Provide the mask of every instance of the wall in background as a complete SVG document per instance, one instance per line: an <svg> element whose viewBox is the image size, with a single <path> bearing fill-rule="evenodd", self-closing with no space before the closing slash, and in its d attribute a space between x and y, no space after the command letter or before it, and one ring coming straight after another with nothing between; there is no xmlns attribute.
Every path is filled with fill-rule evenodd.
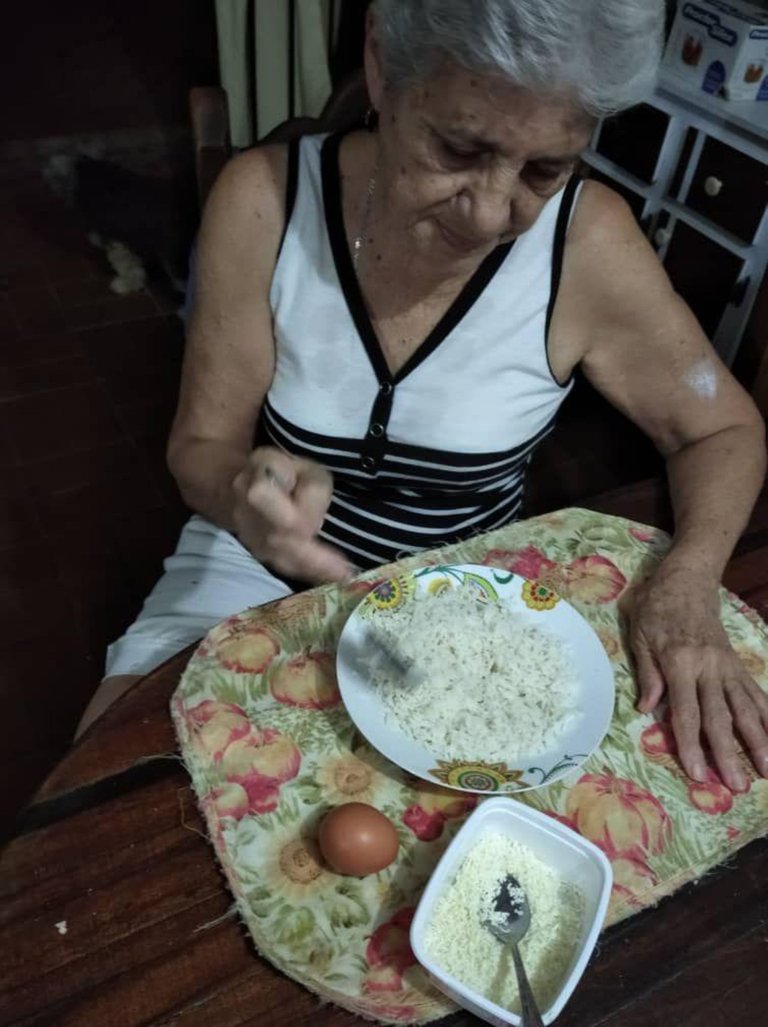
<svg viewBox="0 0 768 1027"><path fill-rule="evenodd" d="M37 0L33 3L18 2L2 12L3 58L0 62L0 142L161 126L187 124L187 93L191 84L217 84L218 76L214 14L212 0L133 0L129 3L111 4L98 0L78 0L73 4L56 0Z"/></svg>

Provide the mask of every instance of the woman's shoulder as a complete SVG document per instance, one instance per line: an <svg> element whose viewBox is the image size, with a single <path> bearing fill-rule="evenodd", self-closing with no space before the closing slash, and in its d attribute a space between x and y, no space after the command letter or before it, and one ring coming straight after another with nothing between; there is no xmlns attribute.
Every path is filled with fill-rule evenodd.
<svg viewBox="0 0 768 1027"><path fill-rule="evenodd" d="M206 203L205 214L206 219L226 220L234 231L248 230L255 221L259 223L261 235L274 229L278 238L282 237L286 216L286 205L293 199L288 195L295 187L300 160L299 153L319 152L328 133L304 135L290 142L283 141L264 143L242 152L230 160L223 168Z"/></svg>
<svg viewBox="0 0 768 1027"><path fill-rule="evenodd" d="M583 184L567 235L566 264L571 266L571 277L585 295L589 293L604 300L609 295L626 295L628 290L634 294L641 282L652 283L658 291L666 277L655 253L628 203L615 191L599 182L587 179Z"/></svg>
<svg viewBox="0 0 768 1027"><path fill-rule="evenodd" d="M206 208L212 206L231 215L262 219L281 218L283 213L288 159L288 144L283 143L256 146L233 157L223 168L207 201Z"/></svg>
<svg viewBox="0 0 768 1027"><path fill-rule="evenodd" d="M200 237L202 251L219 256L229 264L232 275L255 266L263 268L265 275L270 276L276 259L285 224L286 208L286 184L288 172L288 145L283 142L255 147L234 157L222 169L205 204Z"/></svg>
<svg viewBox="0 0 768 1027"><path fill-rule="evenodd" d="M569 243L587 246L615 242L628 235L635 237L640 231L629 204L614 190L598 181L587 178L582 182L568 234Z"/></svg>

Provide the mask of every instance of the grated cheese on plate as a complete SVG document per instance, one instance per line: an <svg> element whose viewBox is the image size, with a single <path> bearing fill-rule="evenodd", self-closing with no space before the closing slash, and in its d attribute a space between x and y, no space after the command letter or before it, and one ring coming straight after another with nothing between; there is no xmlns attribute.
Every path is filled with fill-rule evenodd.
<svg viewBox="0 0 768 1027"><path fill-rule="evenodd" d="M504 1008L519 1013L520 1004L511 953L482 923L492 917L494 902L500 886L507 874L513 874L527 895L531 912L530 927L519 948L532 989L541 1011L551 1005L563 985L578 947L584 913L584 899L578 888L561 877L525 846L500 833L488 832L479 837L460 866L453 881L437 900L424 934L424 947L431 959L463 984Z"/></svg>
<svg viewBox="0 0 768 1027"><path fill-rule="evenodd" d="M429 596L418 595L395 611L376 618L376 631L404 663L412 666L405 680L388 662L374 662L369 673L383 702L387 720L438 758L446 760L476 760L486 762L508 762L520 756L541 753L553 748L577 715L576 687L567 646L560 640L497 602L479 600L476 589L464 585Z"/></svg>

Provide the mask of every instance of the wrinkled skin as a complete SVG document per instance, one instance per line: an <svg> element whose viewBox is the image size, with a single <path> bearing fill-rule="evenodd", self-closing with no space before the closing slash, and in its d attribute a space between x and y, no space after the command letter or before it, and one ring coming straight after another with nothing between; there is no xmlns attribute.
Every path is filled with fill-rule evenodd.
<svg viewBox="0 0 768 1027"><path fill-rule="evenodd" d="M670 704L673 727L683 768L693 780L705 781L707 762L704 745L711 749L711 757L723 781L733 790L742 791L747 784L739 744L746 750L759 773L768 777L768 698L746 671L728 640L720 618L718 594L708 575L685 569L668 569L663 565L649 581L633 590L628 600L631 645L635 657L640 693L639 710L650 713L666 692Z"/></svg>

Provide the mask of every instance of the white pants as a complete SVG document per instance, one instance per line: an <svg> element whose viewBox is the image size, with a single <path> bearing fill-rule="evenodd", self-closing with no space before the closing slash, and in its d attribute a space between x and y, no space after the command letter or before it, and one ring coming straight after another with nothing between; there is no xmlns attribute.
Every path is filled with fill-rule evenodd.
<svg viewBox="0 0 768 1027"><path fill-rule="evenodd" d="M214 626L228 616L291 594L291 589L271 574L228 532L195 515L183 528L175 553L164 562L164 573L146 600L138 617L124 635L107 648L105 676L145 674L190 644L200 639Z"/></svg>

